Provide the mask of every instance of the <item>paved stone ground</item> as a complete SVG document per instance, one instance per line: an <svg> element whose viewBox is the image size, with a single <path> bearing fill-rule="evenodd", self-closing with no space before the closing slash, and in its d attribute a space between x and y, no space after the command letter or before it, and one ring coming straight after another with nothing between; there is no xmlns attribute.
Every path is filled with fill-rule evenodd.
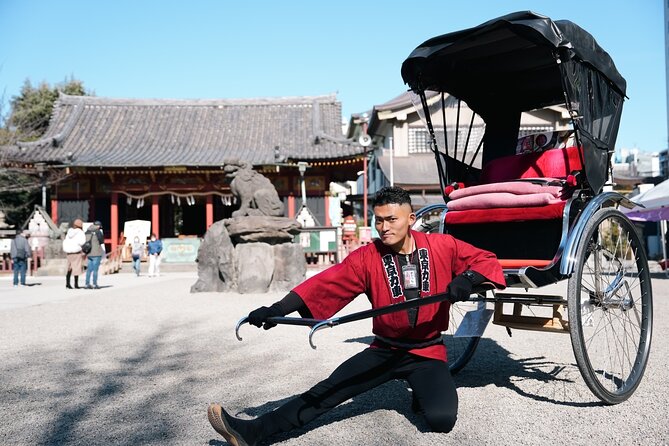
<svg viewBox="0 0 669 446"><path fill-rule="evenodd" d="M269 410L323 378L344 359L364 348L369 339L371 323L366 321L321 331L315 337L319 349L309 348L306 328L281 326L268 332L244 325L242 329L243 343L234 338L234 326L239 318L260 305L272 304L280 294L252 295L205 293L192 295L187 292L196 279L195 273L173 272L158 278L136 277L125 273L100 277L101 290L65 290L63 277L29 278L33 286L13 288L8 276L0 279L0 445L98 445L222 445L227 444L207 424L206 406L216 400L241 417L254 417ZM456 378L460 407L458 424L450 434L431 433L422 419L410 411L410 393L404 381L391 382L350 401L310 424L307 429L275 438L279 445L402 445L621 444L669 444L668 346L669 281L659 274L654 280L654 331L650 362L641 385L629 401L616 406L602 406L587 389L574 362L568 335L515 331L510 338L502 327L490 325L472 361ZM365 299L358 299L347 312L366 308Z"/></svg>

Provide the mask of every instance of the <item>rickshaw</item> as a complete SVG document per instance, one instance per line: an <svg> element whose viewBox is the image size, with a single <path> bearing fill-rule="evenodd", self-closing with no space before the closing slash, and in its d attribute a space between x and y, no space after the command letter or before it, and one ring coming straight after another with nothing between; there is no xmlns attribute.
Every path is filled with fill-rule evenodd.
<svg viewBox="0 0 669 446"><path fill-rule="evenodd" d="M590 34L570 21L552 19L532 12L518 12L491 20L476 27L435 37L419 45L402 64L401 73L429 135L429 147L434 155L444 203L420 208L414 228L420 231L446 233L496 254L503 268L507 287L503 292L479 289L465 302L451 305L450 329L445 335L451 373L457 373L469 362L490 319L507 328L569 333L578 369L591 392L605 404L617 404L631 397L641 381L649 356L652 326L652 288L646 253L635 228L619 207L633 208L634 204L621 194L606 190L612 171L611 163L627 85L611 59ZM285 317L269 319L275 323L310 326L309 343L317 330L412 307L432 304L448 298L441 294L324 320ZM537 134L519 135L522 112L542 110L566 116L568 129L543 129ZM542 292L541 288L566 282L566 295ZM240 326L248 321L243 317L235 327L238 340Z"/></svg>
<svg viewBox="0 0 669 446"><path fill-rule="evenodd" d="M508 289L488 297L484 293L451 308L451 335L446 337L452 372L457 372L469 361L479 341L479 335L459 336L457 329L471 314L485 312L485 303L494 304L493 323L511 328L569 333L578 369L591 392L606 404L618 404L631 396L641 381L649 355L652 327L652 288L646 253L634 225L619 208L635 206L630 200L606 187L612 176L612 159L627 86L610 57L589 33L570 21L552 19L532 12L517 12L485 22L479 26L431 38L417 47L402 64L401 73L429 134L430 148L435 157L444 203L425 207L417 212L417 230L446 233L495 253L503 267ZM569 128L519 136L521 113L540 110L566 113ZM566 280L566 296L536 292L540 288Z"/></svg>

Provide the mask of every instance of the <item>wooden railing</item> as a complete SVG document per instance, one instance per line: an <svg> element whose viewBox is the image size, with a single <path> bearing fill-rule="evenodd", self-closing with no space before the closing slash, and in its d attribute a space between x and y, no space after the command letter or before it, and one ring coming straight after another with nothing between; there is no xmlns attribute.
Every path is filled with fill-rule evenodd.
<svg viewBox="0 0 669 446"><path fill-rule="evenodd" d="M122 255L123 245L118 246L107 255L106 259L103 260L101 266L103 274L111 274L116 273L121 270L122 266Z"/></svg>
<svg viewBox="0 0 669 446"><path fill-rule="evenodd" d="M44 262L44 250L41 246L32 251L31 257L27 259L27 273L29 276L33 276L35 272ZM13 269L13 263L9 255L10 254L2 254L2 257L0 257L0 273L11 273Z"/></svg>
<svg viewBox="0 0 669 446"><path fill-rule="evenodd" d="M9 254L2 254L0 258L0 273L8 273L12 271L12 265L11 260Z"/></svg>

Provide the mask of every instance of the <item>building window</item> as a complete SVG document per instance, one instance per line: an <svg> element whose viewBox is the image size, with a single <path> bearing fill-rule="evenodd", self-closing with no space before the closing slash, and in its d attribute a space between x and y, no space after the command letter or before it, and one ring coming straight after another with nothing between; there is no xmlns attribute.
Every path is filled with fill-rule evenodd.
<svg viewBox="0 0 669 446"><path fill-rule="evenodd" d="M431 139L428 130L423 128L410 128L408 138L408 154L430 153L430 147ZM471 130L467 146L468 150L475 150L483 137L485 126L474 126ZM518 135L519 138L532 134L548 132L554 132L554 126L521 126ZM461 126L458 137L457 152L460 153L464 150L469 130L469 126ZM443 131L436 130L435 134L440 151L445 152L444 136ZM455 133L449 128L448 135L449 139L448 141L449 153L452 153L455 142Z"/></svg>
<svg viewBox="0 0 669 446"><path fill-rule="evenodd" d="M476 149L483 136L485 127L483 126L473 126L470 133L468 126L460 126L459 130L457 146L457 151L460 155L467 146L467 151ZM422 153L430 153L430 148L431 138L427 129L419 128L410 128L409 133L408 150L409 154ZM444 141L444 132L436 129L435 135L440 152L446 152L446 145ZM451 155L455 144L455 132L452 128L448 128L448 150ZM469 133L469 142L466 141Z"/></svg>
<svg viewBox="0 0 669 446"><path fill-rule="evenodd" d="M428 131L422 128L410 128L409 130L408 153L412 154L421 153L430 153L431 138ZM437 132L437 140L443 140L443 133Z"/></svg>

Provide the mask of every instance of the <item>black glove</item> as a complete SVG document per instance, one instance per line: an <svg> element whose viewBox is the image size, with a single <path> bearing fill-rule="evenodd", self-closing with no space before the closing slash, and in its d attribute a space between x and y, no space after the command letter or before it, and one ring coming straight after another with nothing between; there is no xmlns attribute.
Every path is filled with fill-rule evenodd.
<svg viewBox="0 0 669 446"><path fill-rule="evenodd" d="M269 307L263 306L249 313L248 318L249 324L253 325L259 328L262 326L265 330L275 327L277 324L265 321L270 317L275 317L284 316L281 306L276 303Z"/></svg>
<svg viewBox="0 0 669 446"><path fill-rule="evenodd" d="M447 287L447 291L450 295L448 300L452 303L468 300L474 286L482 283L486 280L484 276L474 271L468 270L454 278Z"/></svg>

